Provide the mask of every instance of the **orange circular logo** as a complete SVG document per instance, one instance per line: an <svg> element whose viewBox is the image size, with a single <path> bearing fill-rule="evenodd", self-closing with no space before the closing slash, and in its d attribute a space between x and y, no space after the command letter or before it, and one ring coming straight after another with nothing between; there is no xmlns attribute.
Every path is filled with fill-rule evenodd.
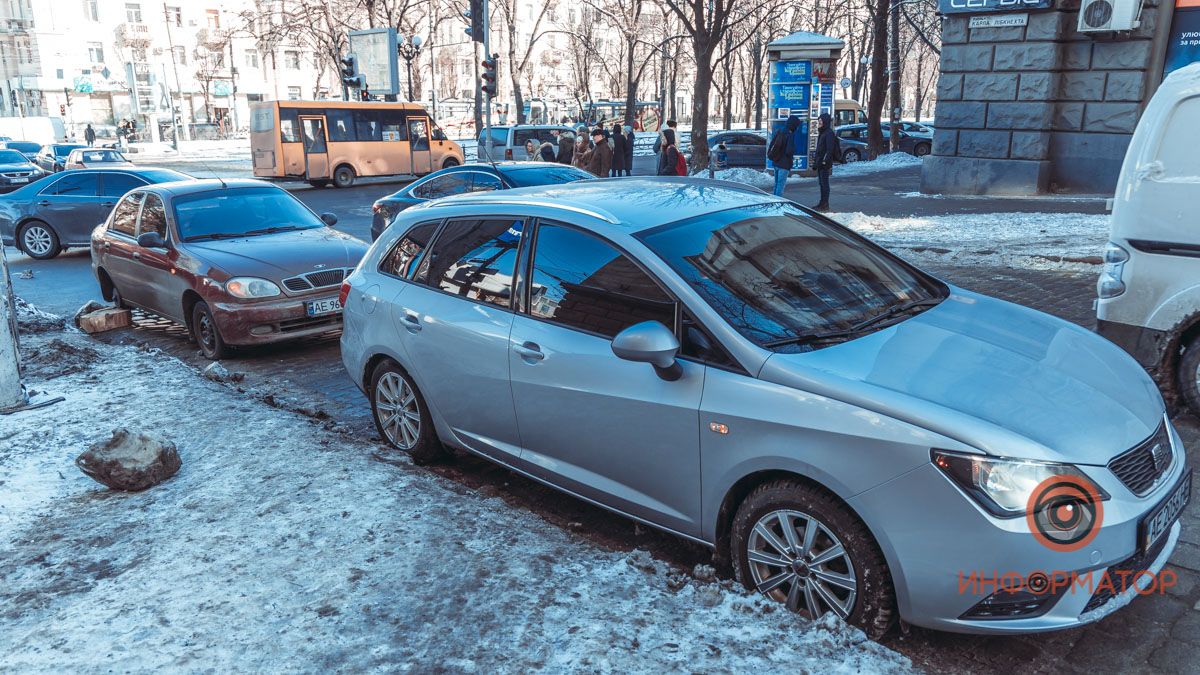
<svg viewBox="0 0 1200 675"><path fill-rule="evenodd" d="M1096 489L1089 481L1077 476L1057 475L1042 481L1033 491L1028 502L1026 518L1031 531L1040 543L1053 550L1066 552L1079 549L1091 542L1099 531L1103 517L1103 507L1101 498Z"/></svg>

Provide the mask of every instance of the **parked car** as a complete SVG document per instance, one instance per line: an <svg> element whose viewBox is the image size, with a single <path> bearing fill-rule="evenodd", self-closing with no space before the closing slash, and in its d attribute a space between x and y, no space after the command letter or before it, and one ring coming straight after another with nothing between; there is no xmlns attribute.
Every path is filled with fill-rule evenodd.
<svg viewBox="0 0 1200 675"><path fill-rule="evenodd" d="M148 184L189 179L187 175L173 170L154 168L131 168L127 169L85 169L47 176L0 198L0 237L4 244L17 246L29 256L39 259L53 258L69 247L89 245L92 230L107 218L111 209L125 192Z"/></svg>
<svg viewBox="0 0 1200 675"><path fill-rule="evenodd" d="M924 156L930 153L932 141L931 137L914 136L902 130L900 134L900 151L917 156ZM843 145L843 156L845 156L845 140L851 140L860 141L865 149L867 138L867 124L856 124L837 127L835 131ZM880 126L889 131L884 131L885 140L889 137L890 127L885 124ZM858 159L863 159L868 156L865 150L861 150Z"/></svg>
<svg viewBox="0 0 1200 675"><path fill-rule="evenodd" d="M959 632L1018 633L1066 628L1094 621L1108 602L1126 602L1136 590L1031 592L955 582L970 574L1160 570L1176 545L1192 474L1154 383L1128 354L1086 329L1042 313L943 283L830 219L757 190L702 180L625 178L463 196L410 208L378 240L340 290L346 308L341 357L349 374L367 395L381 436L419 462L437 461L450 448L465 449L574 495L715 549L745 585L813 618L830 611L879 636L897 617L911 624ZM1064 479L1078 487L1075 493L1046 492Z"/></svg>
<svg viewBox="0 0 1200 675"><path fill-rule="evenodd" d="M750 131L728 131L713 135L708 138L708 145L711 153L718 144L724 143L727 150L729 167L747 167L761 169L766 167L766 153L767 139L764 135Z"/></svg>
<svg viewBox="0 0 1200 675"><path fill-rule="evenodd" d="M67 158L71 151L78 148L86 148L89 146L77 144L47 144L42 147L35 158L35 163L46 172L51 173L62 171L64 170Z"/></svg>
<svg viewBox="0 0 1200 675"><path fill-rule="evenodd" d="M414 182L394 193L377 200L372 207L373 216L371 230L371 240L376 240L398 212L429 200L474 192L484 192L530 186L559 184L595 178L592 174L572 166L540 162L509 162L474 163L453 167L436 172Z"/></svg>
<svg viewBox="0 0 1200 675"><path fill-rule="evenodd" d="M42 177L46 174L38 167L30 162L26 156L16 150L0 150L0 193L12 191Z"/></svg>
<svg viewBox="0 0 1200 675"><path fill-rule="evenodd" d="M916 139L926 139L932 141L934 129L931 125L923 123L919 123L908 121L900 121L900 130L904 133ZM880 126L886 136L890 133L890 121L883 121Z"/></svg>
<svg viewBox="0 0 1200 675"><path fill-rule="evenodd" d="M867 148L865 125L853 125L849 127L839 127L834 131L838 137L843 161L849 163L861 161L870 157Z"/></svg>
<svg viewBox="0 0 1200 675"><path fill-rule="evenodd" d="M515 125L511 126L491 126L492 150L490 157L497 161L506 160L529 160L525 147L526 141L533 140L537 146L544 142L550 142L555 145L557 152L557 141L552 131L573 131L572 127L563 125ZM487 161L489 157L485 142L485 129L479 132L477 139L477 155L480 161Z"/></svg>
<svg viewBox="0 0 1200 675"><path fill-rule="evenodd" d="M125 167L133 166L133 162L129 161L123 153L114 149L87 147L89 148L76 148L68 154L65 164L65 169L102 168Z"/></svg>
<svg viewBox="0 0 1200 675"><path fill-rule="evenodd" d="M35 142L6 140L0 142L0 149L7 149L17 151L21 153L32 162L36 157L42 146L41 144Z"/></svg>
<svg viewBox="0 0 1200 675"><path fill-rule="evenodd" d="M1194 414L1200 415L1200 272L1200 238L1191 215L1200 196L1195 148L1200 135L1195 123L1195 79L1200 72L1197 64L1174 71L1157 89L1137 124L1121 168L1109 220L1110 231L1098 282L1096 311L1098 332L1130 353L1168 390L1178 395Z"/></svg>
<svg viewBox="0 0 1200 675"><path fill-rule="evenodd" d="M262 181L243 179L207 179L155 184L130 192L119 202L107 220L91 236L91 262L103 296L117 305L141 308L186 325L206 358L217 360L227 355L231 346L267 344L336 330L342 324L338 287L366 251L366 243L331 228L337 217L328 213L319 216L285 190Z"/></svg>

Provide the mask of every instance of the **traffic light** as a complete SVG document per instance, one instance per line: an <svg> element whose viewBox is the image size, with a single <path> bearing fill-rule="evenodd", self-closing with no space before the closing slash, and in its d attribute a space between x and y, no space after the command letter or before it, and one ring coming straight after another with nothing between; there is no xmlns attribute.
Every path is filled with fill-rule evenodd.
<svg viewBox="0 0 1200 675"><path fill-rule="evenodd" d="M482 61L483 72L481 74L481 87L484 93L491 97L495 97L497 92L497 74L498 54L493 54Z"/></svg>
<svg viewBox="0 0 1200 675"><path fill-rule="evenodd" d="M66 105L64 104L60 104L59 108L60 112L60 116L65 117L66 115Z"/></svg>
<svg viewBox="0 0 1200 675"><path fill-rule="evenodd" d="M465 33L471 38L471 41L483 43L485 40L485 30L486 0L470 0L470 5L468 10L464 13L464 17L470 22L470 27L465 29Z"/></svg>
<svg viewBox="0 0 1200 675"><path fill-rule="evenodd" d="M352 88L363 88L365 85L365 78L359 73L358 66L358 61L355 54L348 54L340 59L342 66L340 71L342 82L346 86Z"/></svg>
<svg viewBox="0 0 1200 675"><path fill-rule="evenodd" d="M368 87L364 81L360 89L360 101L371 101L371 95Z"/></svg>

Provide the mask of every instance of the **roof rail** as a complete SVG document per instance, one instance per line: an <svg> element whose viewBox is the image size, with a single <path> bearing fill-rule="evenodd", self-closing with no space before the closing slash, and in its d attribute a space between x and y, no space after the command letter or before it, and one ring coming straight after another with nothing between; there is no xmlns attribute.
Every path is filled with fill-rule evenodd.
<svg viewBox="0 0 1200 675"><path fill-rule="evenodd" d="M599 209L587 208L559 201L546 201L533 199L499 198L456 198L454 199L439 199L423 203L418 207L429 209L467 204L478 205L508 205L546 207L570 211L602 220L612 224L619 224L620 220L610 213Z"/></svg>

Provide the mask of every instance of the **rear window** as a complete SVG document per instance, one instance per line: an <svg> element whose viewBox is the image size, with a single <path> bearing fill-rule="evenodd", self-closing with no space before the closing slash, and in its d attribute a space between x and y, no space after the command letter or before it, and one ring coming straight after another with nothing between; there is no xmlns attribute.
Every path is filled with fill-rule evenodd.
<svg viewBox="0 0 1200 675"><path fill-rule="evenodd" d="M144 169L139 171L139 175L152 183L171 182L185 180L191 180L193 176L169 169Z"/></svg>
<svg viewBox="0 0 1200 675"><path fill-rule="evenodd" d="M563 166L557 167L522 168L505 170L504 174L512 183L519 187L560 184L593 178L592 174L573 167Z"/></svg>
<svg viewBox="0 0 1200 675"><path fill-rule="evenodd" d="M260 107L251 110L251 129L252 133L260 133L269 132L274 129L274 123L275 111L273 107Z"/></svg>

